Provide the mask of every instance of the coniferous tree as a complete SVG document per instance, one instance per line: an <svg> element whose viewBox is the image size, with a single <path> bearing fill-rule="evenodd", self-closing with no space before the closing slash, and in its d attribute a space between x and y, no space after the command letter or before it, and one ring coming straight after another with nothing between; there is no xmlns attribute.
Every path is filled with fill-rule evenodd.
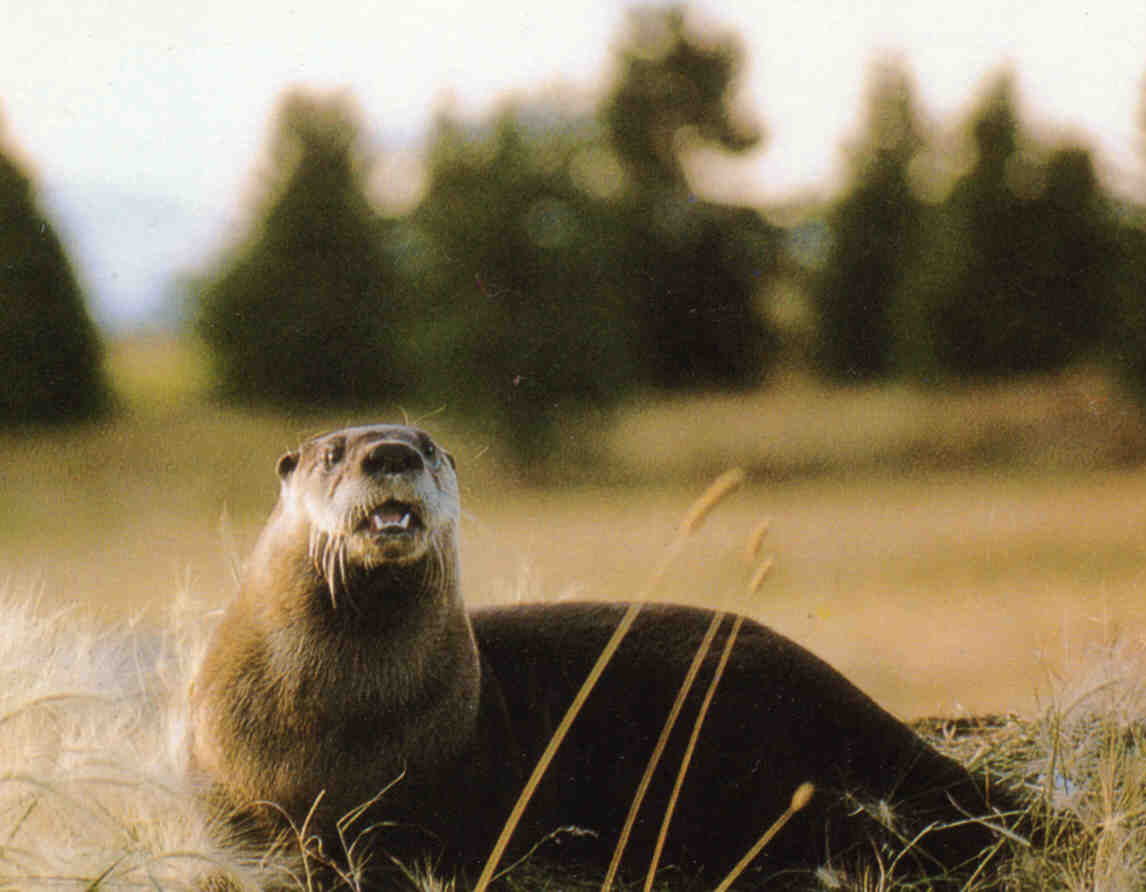
<svg viewBox="0 0 1146 892"><path fill-rule="evenodd" d="M688 27L683 7L639 7L630 13L628 26L618 51L618 76L601 112L616 151L630 171L636 188L643 190L658 188L687 189L687 180L682 163L680 141L686 128L696 140L735 153L754 147L762 138L758 128L735 113L730 99L744 56L741 45L732 35L700 35Z"/></svg>
<svg viewBox="0 0 1146 892"><path fill-rule="evenodd" d="M1060 149L1044 162L1031 150L1020 129L1012 78L1006 73L994 83L971 123L977 161L933 218L914 284L920 291L906 299L921 301L936 370L965 377L988 377L1059 369L1096 345L1111 297L1108 269L1115 256L1107 208L1087 151L1079 146Z"/></svg>
<svg viewBox="0 0 1146 892"><path fill-rule="evenodd" d="M429 188L412 219L414 242L428 261L418 275L422 312L435 323L416 331L411 341L434 397L484 420L524 463L543 457L551 446L557 420L571 406L607 408L631 386L634 361L632 327L619 288L615 251L617 224L607 205L577 175L589 156L605 151L595 121L560 114L556 106L509 104L490 122L467 128L447 115L439 117L431 142Z"/></svg>
<svg viewBox="0 0 1146 892"><path fill-rule="evenodd" d="M753 305L757 290L767 285L778 256L776 233L753 210L703 203L692 194L684 171L681 138L686 133L733 152L759 139L731 111L728 98L740 56L734 40L711 40L687 30L680 10L639 12L620 52L621 65L614 88L594 116L570 113L558 102L510 103L491 121L469 126L448 115L440 116L430 142L428 190L419 208L401 229L407 272L434 327L414 330L410 339L424 383L433 384L435 397L508 432L520 459L533 460L549 450L557 419L571 406L606 408L642 382L667 387L720 386L755 382L775 341Z"/></svg>
<svg viewBox="0 0 1146 892"><path fill-rule="evenodd" d="M1137 194L1135 205L1128 207L1117 230L1118 262L1116 266L1116 296L1115 315L1107 335L1107 341L1116 362L1129 388L1142 403L1146 404L1146 194ZM1146 170L1146 81L1144 81L1138 112L1139 130L1144 140L1140 164Z"/></svg>
<svg viewBox="0 0 1146 892"><path fill-rule="evenodd" d="M777 337L758 311L754 300L776 271L779 238L755 211L699 201L690 189L683 162L689 146L703 146L737 154L757 144L762 135L736 112L731 97L744 52L732 36L701 35L688 26L683 9L642 8L633 12L618 51L618 74L600 112L613 147L626 171L627 192L619 208L624 225L623 268L631 273L626 287L638 322L644 379L655 386L676 389L754 384L776 350Z"/></svg>
<svg viewBox="0 0 1146 892"><path fill-rule="evenodd" d="M247 239L201 289L198 330L212 350L223 394L238 401L293 404L374 402L392 397L406 389L410 377L399 357L396 303L401 299L392 265L383 248L383 227L366 196L369 166L355 109L344 96L322 97L294 91L285 98L277 112L256 223Z"/></svg>
<svg viewBox="0 0 1146 892"><path fill-rule="evenodd" d="M74 421L90 418L106 410L110 403L109 392L102 368L101 346L94 326L86 310L81 290L59 239L36 203L32 183L14 160L0 150L0 358L0 422L13 423Z"/></svg>
<svg viewBox="0 0 1146 892"><path fill-rule="evenodd" d="M830 251L811 288L818 321L817 365L827 375L836 380L859 381L887 376L893 369L896 336L895 303L905 270L914 262L922 207L911 186L909 166L923 144L911 78L900 62L888 60L875 66L868 96L865 129L851 155L852 181L846 193L830 212Z"/></svg>

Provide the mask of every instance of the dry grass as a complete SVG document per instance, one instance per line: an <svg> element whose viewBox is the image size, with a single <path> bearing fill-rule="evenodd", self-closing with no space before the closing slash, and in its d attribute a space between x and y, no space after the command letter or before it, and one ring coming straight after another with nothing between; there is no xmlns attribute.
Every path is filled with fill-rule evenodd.
<svg viewBox="0 0 1146 892"><path fill-rule="evenodd" d="M199 610L173 609L159 632L125 627L109 632L74 612L46 612L30 601L10 595L0 602L0 889L196 889L210 878L213 889L312 889L315 864L305 826L282 852L242 853L219 846L183 775L184 690L201 651L206 621ZM1089 889L1116 892L1141 888L1146 878L1146 688L1141 649L1115 639L1099 653L1073 660L1034 719L1008 716L979 720L936 719L917 726L943 750L1027 793L1035 832L1047 845L1034 848L1015 838L984 854L983 868L966 889ZM547 875L543 864L513 864L502 884L506 889L598 888L595 878ZM748 526L747 544L729 549L739 574L753 588L754 568L767 565L758 524ZM891 862L851 881L847 888L883 892L911 889L891 879ZM694 521L679 526L666 554L676 559L699 524L700 509L685 515ZM423 892L439 892L452 886L411 871L410 877ZM671 563L663 561L645 593L662 583ZM353 869L340 887L358 889ZM716 498L696 503L710 510ZM760 837L765 846L774 830Z"/></svg>
<svg viewBox="0 0 1146 892"><path fill-rule="evenodd" d="M209 876L228 878L228 892L268 888L308 890L312 879L297 855L309 850L304 831L285 854L244 854L217 846L182 774L183 693L207 624L199 611L173 611L161 635L124 627L111 631L70 612L47 612L10 593L0 603L0 889L195 889ZM1146 882L1146 677L1142 646L1116 639L1076 659L1034 716L1005 715L973 720L935 719L916 726L941 749L1027 793L1037 834L1048 841L1044 848L1029 848L1018 840L1005 841L1001 853L984 853L986 867L967 890L1140 890ZM595 877L550 877L542 864L514 865L498 887L523 890L601 888ZM870 892L904 892L907 888L875 870L848 887ZM450 884L425 877L417 881L421 892L442 892ZM356 889L352 876L343 887Z"/></svg>
<svg viewBox="0 0 1146 892"><path fill-rule="evenodd" d="M1146 886L1146 699L1137 645L1146 639L1146 472L1125 463L1142 455L1142 421L1098 376L1083 374L986 391L941 395L894 389L824 392L797 381L770 393L632 405L609 431L570 431L604 463L593 468L556 462L558 479L587 481L546 489L521 486L498 465L490 444L438 417L429 423L460 459L466 508L463 551L467 597L473 604L569 596L632 598L670 542L699 477L736 463L752 468L748 485L711 517L660 585L656 597L741 612L765 621L822 656L901 716L1007 714L1000 723L934 723L923 727L937 744L1027 786L1035 803L1049 801L1080 819L1081 832L1052 817L1045 854L1017 853L1009 889L1124 890ZM200 625L170 620L172 592L184 591L210 609L229 599L237 566L276 496L273 460L307 434L358 419L335 416L292 417L221 410L201 403L194 355L173 357L144 344L112 361L135 412L85 430L0 435L0 579L12 594L0 604L0 889L186 888L213 863L234 871L239 885L265 881L261 868L213 846L179 775L178 712L166 699L181 689ZM771 517L766 550L778 556L765 584L749 595L743 561L745 535ZM596 880L555 882L525 865L504 881L509 888L599 888ZM377 417L401 418L398 407L382 407Z"/></svg>
<svg viewBox="0 0 1146 892"><path fill-rule="evenodd" d="M640 401L628 406L606 438L604 454L620 476L644 480L713 474L730 465L742 466L759 476L781 479L813 473L853 472L860 469L890 471L995 466L1054 470L1108 467L1140 462L1146 457L1146 428L1140 408L1119 391L1108 375L1096 369L1079 369L1053 376L945 390L930 390L897 384L831 389L797 374L755 392Z"/></svg>
<svg viewBox="0 0 1146 892"><path fill-rule="evenodd" d="M209 872L228 877L235 891L262 888L265 881L278 876L279 866L224 850L211 841L207 823L185 781L182 763L183 686L195 647L189 639L141 633L134 629L104 630L72 612L43 613L31 602L7 592L0 601L0 889L195 889Z"/></svg>
<svg viewBox="0 0 1146 892"><path fill-rule="evenodd" d="M659 598L740 611L774 626L827 659L901 716L1031 709L1052 671L1114 627L1131 637L1146 633L1146 476L1139 472L1097 472L1054 476L965 472L901 479L869 478L752 483L719 511L660 588ZM690 498L688 486L664 486L617 491L594 488L556 492L471 493L463 550L468 596L475 601L506 601L518 587L537 596L623 597L636 591L675 531L673 520ZM754 598L745 594L738 563L743 535L763 517L772 518L768 544L778 557L763 590Z"/></svg>
<svg viewBox="0 0 1146 892"><path fill-rule="evenodd" d="M833 663L901 716L1030 708L1051 670L1114 624L1131 636L1146 631L1146 610L1140 597L1146 565L1146 472L1100 460L1126 439L1110 432L1117 422L1131 430L1127 408L1085 375L973 396L911 393L895 389L825 393L800 382L756 395L633 406L609 432L588 432L610 446L605 468L561 465L565 485L543 489L521 485L499 466L488 442L452 424L448 411L427 422L459 458L466 512L463 541L466 597L476 604L567 593L630 599L674 534L675 521L696 491L698 476L736 463L755 468L745 489L726 505L659 591L663 599L734 609L772 624ZM76 603L112 618L162 610L172 591L184 589L214 607L231 597L236 569L277 495L274 459L309 433L361 419L338 415L295 417L220 409L179 397L191 391L178 373L161 372L156 379L175 378L171 403L78 431L45 431L39 436L0 434L0 580L40 591L48 604ZM923 469L904 457L923 440L932 457L945 449L967 457L958 431L1013 431L1018 423L1039 456L1058 455L1060 465L1003 463ZM759 597L746 596L730 557L746 528L773 517L771 541L780 557ZM795 475L806 451L826 474ZM400 407L380 407L376 417L401 418ZM603 478L630 477L628 486L607 486ZM144 351L133 360L138 382ZM862 444L878 461L855 453Z"/></svg>
<svg viewBox="0 0 1146 892"><path fill-rule="evenodd" d="M933 720L919 723L916 728L941 749L972 766L985 768L1029 794L1035 827L1046 843L1041 847L1011 847L1011 861L1004 875L1006 889L1060 889L1075 892L1128 892L1146 887L1146 656L1141 643L1113 640L1077 660L1034 717L1000 716L965 721Z"/></svg>

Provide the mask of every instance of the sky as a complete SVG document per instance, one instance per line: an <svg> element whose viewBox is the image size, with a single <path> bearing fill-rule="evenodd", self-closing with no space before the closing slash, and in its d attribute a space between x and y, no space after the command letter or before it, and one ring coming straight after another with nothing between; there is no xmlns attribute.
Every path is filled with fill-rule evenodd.
<svg viewBox="0 0 1146 892"><path fill-rule="evenodd" d="M432 110L447 98L462 114L481 115L508 91L527 92L558 82L587 91L599 90L608 76L611 48L624 23L624 4L583 0L469 3L350 0L205 0L184 4L139 0L0 0L0 138L25 161L70 243L101 323L138 319L153 311L171 274L204 268L241 218L276 100L289 85L350 89L384 149L414 145ZM957 0L701 0L688 7L698 19L737 32L748 56L737 100L764 125L769 137L757 152L727 168L714 188L763 205L830 188L842 171L842 143L858 129L866 74L878 53L898 53L913 72L924 111L949 125L967 112L983 82L1006 63L1015 69L1023 115L1047 134L1079 136L1093 145L1105 176L1122 191L1146 189L1146 132L1138 127L1146 91L1146 0Z"/></svg>

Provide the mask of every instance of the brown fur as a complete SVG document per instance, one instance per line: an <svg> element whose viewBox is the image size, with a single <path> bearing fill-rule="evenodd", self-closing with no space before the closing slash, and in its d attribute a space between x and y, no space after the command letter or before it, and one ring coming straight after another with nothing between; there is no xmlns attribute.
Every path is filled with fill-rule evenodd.
<svg viewBox="0 0 1146 892"><path fill-rule="evenodd" d="M457 490L450 458L443 456L438 467L420 469L421 490L399 475L382 474L374 480L354 468L375 444L391 438L418 446L418 436L383 427L317 438L281 460L282 495L255 547L238 597L226 612L192 687L192 765L215 783L214 795L238 810L260 799L279 804L299 827L321 791L325 814L341 816L415 766L449 760L470 740L476 720L479 671L472 631L457 588ZM393 554L367 573L361 564L370 544L350 543L347 567L314 552L315 501L330 502L337 494L349 508L375 505L395 495L415 506L429 525L403 554L399 544L372 549ZM353 538L354 515L322 517L324 536ZM342 438L341 475L323 465L333 438Z"/></svg>
<svg viewBox="0 0 1146 892"><path fill-rule="evenodd" d="M428 859L465 880L474 876L531 768L625 607L614 604L535 605L466 612L458 589L458 495L452 460L419 431L394 425L345 430L314 439L281 460L282 494L252 555L239 596L222 621L192 691L193 768L209 781L216 806L269 830L285 815L299 827L321 795L312 825L334 859L367 826L375 868L385 867L388 853L413 863ZM785 807L797 784L812 780L818 793L762 854L742 887L807 884L810 869L826 862L847 867L864 858L890 860L907 839L924 833L897 869L957 877L996 835L965 817L991 812L981 785L958 764L941 756L822 661L759 623L745 622L707 719L673 823L663 863L683 879L711 886ZM588 831L541 850L547 857L597 871L608 855L675 692L712 615L695 608L647 605L560 749L514 839L517 854L564 826ZM625 864L631 875L643 869L701 696L729 629L724 623L637 821ZM404 505L388 512L389 533L366 533L371 511L393 497ZM363 818L339 834L337 819L382 793ZM407 535L392 524L408 504L422 521ZM393 881L380 872L368 876L366 886ZM992 803L1008 807L1011 799L997 793ZM257 801L275 802L283 811L258 807Z"/></svg>

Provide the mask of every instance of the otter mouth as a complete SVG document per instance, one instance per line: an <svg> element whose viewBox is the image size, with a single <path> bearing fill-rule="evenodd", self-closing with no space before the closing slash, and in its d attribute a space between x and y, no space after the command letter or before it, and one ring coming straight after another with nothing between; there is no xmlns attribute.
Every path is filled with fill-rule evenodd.
<svg viewBox="0 0 1146 892"><path fill-rule="evenodd" d="M370 511L360 525L360 531L365 532L374 537L384 539L412 535L422 529L423 524L417 510L410 504L394 500L387 500Z"/></svg>

